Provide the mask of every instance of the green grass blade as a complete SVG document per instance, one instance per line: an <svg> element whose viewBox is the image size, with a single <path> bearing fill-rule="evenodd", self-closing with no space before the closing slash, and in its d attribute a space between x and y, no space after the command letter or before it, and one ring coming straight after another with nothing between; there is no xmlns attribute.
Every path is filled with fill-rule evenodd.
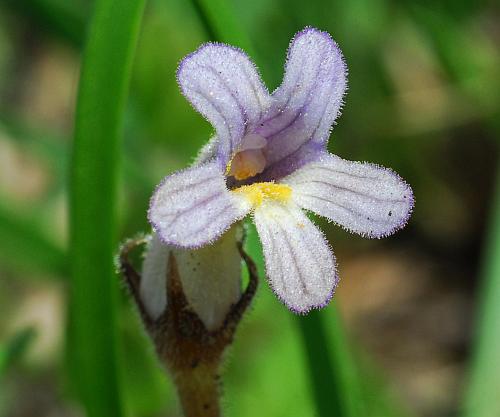
<svg viewBox="0 0 500 417"><path fill-rule="evenodd" d="M500 415L500 378L500 271L500 171L497 177L495 200L493 203L489 231L489 237L485 248L482 278L483 282L479 300L479 313L477 319L478 324L475 350L473 356L469 387L466 393L464 417L487 417Z"/></svg>
<svg viewBox="0 0 500 417"><path fill-rule="evenodd" d="M338 312L332 305L326 310L312 311L306 316L302 316L297 318L302 337L318 413L319 416L361 416L361 390L358 386L357 371L347 345L347 339L344 333Z"/></svg>
<svg viewBox="0 0 500 417"><path fill-rule="evenodd" d="M226 42L239 47L246 51L248 54L253 55L253 51L251 42L245 31L241 30L241 23L235 14L230 0L191 0L209 37L214 41Z"/></svg>
<svg viewBox="0 0 500 417"><path fill-rule="evenodd" d="M34 328L29 327L20 331L4 344L0 344L0 378L3 376L10 366L19 360L25 353L36 336L36 332Z"/></svg>
<svg viewBox="0 0 500 417"><path fill-rule="evenodd" d="M131 66L145 0L98 0L96 4L83 61L77 106L70 195L71 263L72 284L70 322L70 364L75 373L73 379L87 411L88 417L118 417L123 415L118 375L116 310L117 282L112 259L117 248L116 200L118 180L118 172L121 156L121 129L131 70Z"/></svg>

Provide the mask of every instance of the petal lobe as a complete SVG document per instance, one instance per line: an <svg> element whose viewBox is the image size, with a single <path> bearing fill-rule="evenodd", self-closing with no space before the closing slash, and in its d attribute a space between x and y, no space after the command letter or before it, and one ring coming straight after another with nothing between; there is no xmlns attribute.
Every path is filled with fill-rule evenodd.
<svg viewBox="0 0 500 417"><path fill-rule="evenodd" d="M287 306L291 310L297 313L306 313L313 308L320 308L326 305L331 298L338 282L335 264L335 259L324 236L298 207L271 202L266 202L256 209L254 219L263 248L265 258L266 272L272 288L277 295Z"/></svg>
<svg viewBox="0 0 500 417"><path fill-rule="evenodd" d="M181 61L177 74L178 82L183 93L195 108L214 126L218 139L218 152L221 159L221 165L225 166L232 156L236 152L247 129L253 129L270 104L270 96L262 82L256 68L245 53L238 49L227 45L215 43L207 43Z"/></svg>
<svg viewBox="0 0 500 417"><path fill-rule="evenodd" d="M166 177L157 189L152 198L148 215L150 222L162 241L167 244L188 248L196 248L212 242L228 229L231 224L245 216L249 209L226 188L225 180L216 161L208 164L191 168Z"/></svg>
<svg viewBox="0 0 500 417"><path fill-rule="evenodd" d="M284 79L282 84L272 95L274 100L273 104L266 114L264 123L258 132L269 140L268 161L273 164L292 154L309 141L325 146L333 123L338 116L343 102L343 98L347 85L347 69L340 49L328 33L312 28L307 28L295 36L290 45L288 53Z"/></svg>
<svg viewBox="0 0 500 417"><path fill-rule="evenodd" d="M282 180L293 188L294 201L301 207L321 215L351 231L367 237L378 238L390 235L404 226L409 218L414 204L413 194L409 185L391 170L374 164L346 161L334 155L324 155L316 161L308 164Z"/></svg>

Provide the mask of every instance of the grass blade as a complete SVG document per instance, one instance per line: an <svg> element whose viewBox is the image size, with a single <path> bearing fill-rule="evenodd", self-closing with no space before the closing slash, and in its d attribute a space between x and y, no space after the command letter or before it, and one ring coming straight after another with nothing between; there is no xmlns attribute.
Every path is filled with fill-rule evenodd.
<svg viewBox="0 0 500 417"><path fill-rule="evenodd" d="M311 377L317 410L319 416L361 416L361 390L357 385L357 371L347 345L347 339L344 333L338 312L333 305L326 310L312 311L306 316L297 317ZM325 326L328 321L328 332Z"/></svg>
<svg viewBox="0 0 500 417"><path fill-rule="evenodd" d="M488 239L484 255L483 268L483 286L480 293L479 314L477 318L478 326L475 351L473 356L469 387L466 393L464 417L487 417L500 415L500 401L498 395L500 391L500 302L500 196L500 170L497 177L495 200L493 202Z"/></svg>
<svg viewBox="0 0 500 417"><path fill-rule="evenodd" d="M117 366L116 284L113 257L117 247L116 202L118 175L121 151L121 129L131 70L131 65L145 0L98 0L96 4L83 61L77 106L70 195L71 263L72 283L70 322L70 361L75 373L73 378L89 417L119 417L123 415Z"/></svg>
<svg viewBox="0 0 500 417"><path fill-rule="evenodd" d="M252 55L253 51L250 40L245 31L241 30L241 24L239 19L235 16L235 12L232 8L231 2L227 0L191 0L209 37L212 41L226 42L239 47L246 51L248 54Z"/></svg>

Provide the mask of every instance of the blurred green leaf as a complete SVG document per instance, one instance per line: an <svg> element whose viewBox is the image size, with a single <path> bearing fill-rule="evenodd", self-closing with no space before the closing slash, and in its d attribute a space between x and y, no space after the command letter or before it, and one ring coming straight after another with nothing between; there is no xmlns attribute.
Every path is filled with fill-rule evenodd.
<svg viewBox="0 0 500 417"><path fill-rule="evenodd" d="M113 262L113 257L117 247L117 204L118 172L121 156L121 132L133 57L145 0L97 0L83 59L76 116L70 196L71 260L72 283L70 321L70 361L74 371L73 380L86 408L89 417L120 417L124 413L119 381L116 311L117 283Z"/></svg>
<svg viewBox="0 0 500 417"><path fill-rule="evenodd" d="M7 342L0 344L0 378L3 376L10 366L19 360L25 353L36 336L36 332L34 328L29 327L20 331L9 340Z"/></svg>
<svg viewBox="0 0 500 417"><path fill-rule="evenodd" d="M499 398L500 386L500 281L500 170L497 176L496 187L488 231L488 238L483 256L482 286L479 296L479 312L476 320L477 324L476 341L469 378L469 385L466 391L464 417L488 417L500 415L500 402Z"/></svg>
<svg viewBox="0 0 500 417"><path fill-rule="evenodd" d="M84 45L86 21L88 16L89 6L88 2L79 1L57 0L5 0L4 4L22 16L27 17L45 31L55 35L79 48Z"/></svg>
<svg viewBox="0 0 500 417"><path fill-rule="evenodd" d="M249 38L246 32L242 30L240 20L235 14L232 2L228 0L191 0L199 16L210 39L214 41L225 42L239 47L246 51L249 55L253 55L253 49Z"/></svg>
<svg viewBox="0 0 500 417"><path fill-rule="evenodd" d="M33 219L22 217L16 212L7 208L0 204L0 251L0 258L5 262L15 266L22 270L34 271L62 275L67 271L67 262L65 252L49 239Z"/></svg>
<svg viewBox="0 0 500 417"><path fill-rule="evenodd" d="M441 7L434 4L426 6L416 3L409 8L409 15L415 22L420 30L425 34L430 45L439 59L442 66L451 79L466 87L472 78L485 77L490 77L489 68L495 68L495 79L498 63L494 56L498 56L497 48L494 42L488 35L486 30L476 30L473 19L462 21L455 18Z"/></svg>
<svg viewBox="0 0 500 417"><path fill-rule="evenodd" d="M311 390L310 380L300 341L300 334L294 318L286 308L278 302L266 282L262 280L252 310L245 318L238 332L234 345L229 352L230 360L223 376L224 382L224 395L223 402L227 404L227 417L253 417L260 415L267 417L288 417L292 416L309 417L317 416L314 400Z"/></svg>
<svg viewBox="0 0 500 417"><path fill-rule="evenodd" d="M383 374L383 370L373 362L373 359L368 358L360 352L357 352L356 359L358 364L358 368L363 370L359 376L359 380L362 393L364 407L364 411L361 415L372 417L412 417L413 415L406 408L398 396L398 393L392 390L388 380Z"/></svg>
<svg viewBox="0 0 500 417"><path fill-rule="evenodd" d="M49 163L55 182L51 189L58 191L66 185L68 154L67 138L60 137L52 132L48 132L28 126L26 122L19 120L6 110L3 107L0 111L0 129L7 133L3 137L10 140L26 152Z"/></svg>

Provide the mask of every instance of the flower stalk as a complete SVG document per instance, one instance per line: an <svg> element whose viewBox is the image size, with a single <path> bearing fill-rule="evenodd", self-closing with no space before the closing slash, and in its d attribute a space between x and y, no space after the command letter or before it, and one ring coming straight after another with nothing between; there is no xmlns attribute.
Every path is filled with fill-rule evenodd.
<svg viewBox="0 0 500 417"><path fill-rule="evenodd" d="M158 357L170 374L176 387L185 417L221 417L220 401L221 391L220 369L226 348L231 345L238 325L244 313L250 304L256 292L258 280L256 266L250 257L244 252L241 242L236 242L240 256L244 260L249 272L249 283L237 303L231 306L222 324L217 330L209 331L195 311L191 308L184 292L175 255L172 251L165 260L168 264L165 283L168 302L162 315L154 319L149 315L139 292L141 277L130 262L129 255L134 249L148 242L146 238L127 241L120 250L119 263L120 271L138 309L146 329L154 344Z"/></svg>

